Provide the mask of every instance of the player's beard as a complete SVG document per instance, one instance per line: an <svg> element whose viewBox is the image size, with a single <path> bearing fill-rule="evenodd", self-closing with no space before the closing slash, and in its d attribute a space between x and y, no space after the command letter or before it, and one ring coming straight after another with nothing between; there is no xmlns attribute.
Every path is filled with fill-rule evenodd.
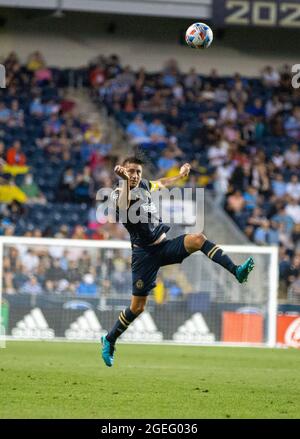
<svg viewBox="0 0 300 439"><path fill-rule="evenodd" d="M134 183L135 182L130 181L130 189L135 189L133 188L137 187L139 182L138 181Z"/></svg>

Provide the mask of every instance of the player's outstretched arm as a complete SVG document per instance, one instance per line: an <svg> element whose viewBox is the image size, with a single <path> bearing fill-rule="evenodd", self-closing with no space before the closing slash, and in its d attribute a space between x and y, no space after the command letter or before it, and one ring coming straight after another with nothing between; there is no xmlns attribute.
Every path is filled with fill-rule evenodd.
<svg viewBox="0 0 300 439"><path fill-rule="evenodd" d="M153 187L157 188L155 189L160 189L173 185L182 178L188 176L190 172L191 166L189 163L186 163L182 166L181 166L179 174L177 176L171 177L161 178L155 181L151 181Z"/></svg>
<svg viewBox="0 0 300 439"><path fill-rule="evenodd" d="M115 173L123 180L123 184L118 198L117 204L120 210L127 210L130 204L130 191L129 176L125 168L119 165L117 165L114 169Z"/></svg>

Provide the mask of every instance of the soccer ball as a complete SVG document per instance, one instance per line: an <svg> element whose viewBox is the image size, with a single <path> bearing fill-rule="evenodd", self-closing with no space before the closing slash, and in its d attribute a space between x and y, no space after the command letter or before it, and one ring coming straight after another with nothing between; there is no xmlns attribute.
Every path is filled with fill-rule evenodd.
<svg viewBox="0 0 300 439"><path fill-rule="evenodd" d="M190 47L200 49L208 48L211 44L213 40L213 33L210 27L204 23L199 22L193 24L187 29L185 38L186 42Z"/></svg>

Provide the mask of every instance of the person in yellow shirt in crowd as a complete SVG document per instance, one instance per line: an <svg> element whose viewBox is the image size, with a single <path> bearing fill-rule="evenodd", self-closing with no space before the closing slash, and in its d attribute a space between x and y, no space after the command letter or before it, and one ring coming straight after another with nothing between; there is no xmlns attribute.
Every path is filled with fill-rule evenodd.
<svg viewBox="0 0 300 439"><path fill-rule="evenodd" d="M19 202L21 203L25 203L27 202L27 198L24 192L15 184L14 180L8 180L2 176L0 176L0 203L4 203L9 204L13 202L14 200Z"/></svg>

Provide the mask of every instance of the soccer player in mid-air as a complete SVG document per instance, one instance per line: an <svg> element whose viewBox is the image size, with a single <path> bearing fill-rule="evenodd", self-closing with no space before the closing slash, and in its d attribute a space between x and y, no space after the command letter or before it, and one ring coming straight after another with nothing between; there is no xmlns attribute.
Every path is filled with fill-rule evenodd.
<svg viewBox="0 0 300 439"><path fill-rule="evenodd" d="M122 187L116 189L112 193L112 198L116 204L117 214L127 214L134 203L139 202L140 222L130 222L130 215L126 215L126 221L121 220L130 235L132 250L132 275L133 289L130 307L121 312L117 321L107 335L101 338L102 346L102 357L105 363L110 368L113 364L116 340L140 314L144 311L150 291L155 287L157 274L161 266L180 263L191 254L200 250L215 263L219 264L235 276L238 282L242 283L247 281L248 276L254 267L253 257L249 257L242 265L235 265L229 256L225 254L219 246L208 240L204 233L185 234L171 240L166 238L166 233L169 229L169 225L163 224L159 216L154 219L149 214L156 210L151 199L151 192L170 186L189 174L191 166L187 163L181 166L178 176L151 181L142 178L143 166L144 162L136 156L125 159L122 166L115 166L115 172L123 181Z"/></svg>

